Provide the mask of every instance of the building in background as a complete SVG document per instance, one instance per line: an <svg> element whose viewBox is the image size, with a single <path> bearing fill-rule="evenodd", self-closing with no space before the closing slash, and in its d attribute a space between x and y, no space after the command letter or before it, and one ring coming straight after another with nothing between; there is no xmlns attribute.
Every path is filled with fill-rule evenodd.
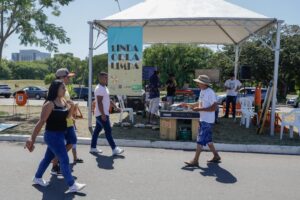
<svg viewBox="0 0 300 200"><path fill-rule="evenodd" d="M39 52L41 51L35 50L20 50L20 52L18 53L12 53L12 55L11 59L14 61L34 61L43 60L47 58L51 58L51 54L49 53Z"/></svg>

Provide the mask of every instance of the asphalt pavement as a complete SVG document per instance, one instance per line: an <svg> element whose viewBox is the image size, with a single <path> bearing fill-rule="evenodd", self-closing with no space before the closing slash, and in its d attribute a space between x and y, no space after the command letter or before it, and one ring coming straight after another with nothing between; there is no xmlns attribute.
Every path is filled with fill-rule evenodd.
<svg viewBox="0 0 300 200"><path fill-rule="evenodd" d="M125 148L125 156L111 157L111 150L107 147L103 147L104 153L99 155L93 155L88 152L90 146L84 145L78 145L78 155L85 160L83 164L71 165L74 175L79 182L87 183L87 187L79 194L65 194L68 188L62 177L50 176L50 167L43 177L51 181L50 186L44 188L37 186L33 186L31 180L45 151L46 145L37 144L34 152L30 153L23 148L23 143L0 142L0 200L34 200L38 199L49 200L71 199L108 200L192 200L196 199L227 200L235 200L239 199L246 200L277 200L281 199L296 200L300 199L300 192L299 188L300 182L300 161L299 156L235 153L221 153L223 163L217 164L207 164L206 160L211 158L211 152L205 152L201 155L199 168L187 168L182 162L192 158L194 152L190 151L138 148Z"/></svg>

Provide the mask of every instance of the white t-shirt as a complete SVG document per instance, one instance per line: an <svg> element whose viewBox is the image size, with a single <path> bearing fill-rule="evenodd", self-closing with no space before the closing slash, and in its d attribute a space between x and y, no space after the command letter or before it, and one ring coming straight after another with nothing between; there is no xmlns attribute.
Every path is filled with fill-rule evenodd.
<svg viewBox="0 0 300 200"><path fill-rule="evenodd" d="M232 80L230 79L225 82L225 87L229 87L231 89L227 89L227 95L230 96L237 96L238 92L236 92L236 89L241 86L241 82L238 80Z"/></svg>
<svg viewBox="0 0 300 200"><path fill-rule="evenodd" d="M199 97L199 107L206 108L210 107L211 106L215 103L217 102L216 95L214 91L210 88L208 88L204 90L201 90ZM215 113L214 111L212 112L201 111L200 114L200 120L201 122L214 123L215 121Z"/></svg>
<svg viewBox="0 0 300 200"><path fill-rule="evenodd" d="M109 91L107 87L99 84L96 87L94 92L95 96L96 103L95 112L95 116L97 117L101 115L102 114L99 109L97 100L97 96L101 96L103 97L102 104L103 102L103 106L104 114L108 116L109 114L110 104L110 100Z"/></svg>

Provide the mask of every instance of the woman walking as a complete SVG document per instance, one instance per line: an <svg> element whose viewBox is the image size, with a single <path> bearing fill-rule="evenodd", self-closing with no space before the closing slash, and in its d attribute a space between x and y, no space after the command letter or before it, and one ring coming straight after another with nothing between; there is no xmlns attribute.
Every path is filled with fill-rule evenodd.
<svg viewBox="0 0 300 200"><path fill-rule="evenodd" d="M49 185L49 182L44 180L42 177L45 171L48 167L51 161L56 156L60 163L60 168L65 180L69 187L69 192L77 192L83 189L87 185L75 182L70 169L69 164L69 160L65 145L65 138L64 134L67 128L67 123L66 119L71 115L74 108L74 104L69 101L69 105L64 99L64 97L66 90L64 83L60 80L56 80L51 83L46 101L43 106L40 119L36 125L34 129L33 133L26 143L26 147L31 153L34 149L34 144L37 136L45 123L46 125L44 136L44 140L47 145L48 146L44 157L40 163L36 173L33 179L33 183L44 187Z"/></svg>

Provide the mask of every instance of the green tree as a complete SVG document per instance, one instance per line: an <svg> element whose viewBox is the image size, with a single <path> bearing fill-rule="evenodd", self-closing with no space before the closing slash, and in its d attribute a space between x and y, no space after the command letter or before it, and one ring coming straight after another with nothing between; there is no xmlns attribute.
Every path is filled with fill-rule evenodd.
<svg viewBox="0 0 300 200"><path fill-rule="evenodd" d="M39 62L10 62L9 65L8 65L12 72L12 78L15 79L30 79L43 80L45 76L49 73L47 65Z"/></svg>
<svg viewBox="0 0 300 200"><path fill-rule="evenodd" d="M107 53L105 54L97 55L93 57L93 83L97 83L98 81L98 76L100 73L101 72L108 72L108 55ZM87 74L88 76L88 73Z"/></svg>
<svg viewBox="0 0 300 200"><path fill-rule="evenodd" d="M21 45L35 45L44 47L50 51L57 51L58 49L57 43L69 43L70 39L66 35L66 33L62 27L59 27L54 24L48 22L48 18L44 11L51 11L52 15L59 17L60 13L59 7L68 5L72 0L1 0L0 5L0 62L2 58L3 48L7 39L14 33L18 34Z"/></svg>
<svg viewBox="0 0 300 200"><path fill-rule="evenodd" d="M6 80L11 79L11 70L8 66L8 61L4 60L0 63L0 80Z"/></svg>
<svg viewBox="0 0 300 200"><path fill-rule="evenodd" d="M75 83L79 82L77 81L82 79L80 77L84 75L82 69L83 62L79 59L81 58L74 57L72 53L65 53L63 54L55 54L53 58L50 58L45 61L46 64L50 73L54 73L60 68L66 68L70 71L76 73L76 76L71 80Z"/></svg>
<svg viewBox="0 0 300 200"><path fill-rule="evenodd" d="M219 86L221 86L222 88L223 89L223 84L228 78L228 74L233 72L234 71L233 54L232 56L233 51L231 50L227 50L229 51L219 51L215 52L209 60L208 63L208 68L215 69L219 69L220 71L220 81Z"/></svg>
<svg viewBox="0 0 300 200"><path fill-rule="evenodd" d="M208 62L213 55L213 51L207 48L194 45L185 45L181 44L177 45L170 45L156 44L158 45L153 45L145 50L143 56L144 61L144 65L158 67L161 73L161 79L162 83L166 82L169 73L174 73L177 81L178 85L181 86L186 82L192 85L194 84L192 80L194 79L196 69L208 68Z"/></svg>
<svg viewBox="0 0 300 200"><path fill-rule="evenodd" d="M282 91L279 91L283 94L284 98L288 92L292 92L300 87L300 54L300 31L298 31L298 34L295 34L285 35L282 37L281 48L282 49L280 57L280 66L279 71L280 81L282 84Z"/></svg>
<svg viewBox="0 0 300 200"><path fill-rule="evenodd" d="M56 79L55 74L53 73L46 75L44 79L44 83L47 85L51 83L52 81Z"/></svg>
<svg viewBox="0 0 300 200"><path fill-rule="evenodd" d="M278 99L285 99L287 94L294 91L294 88L300 78L300 27L296 25L284 25L281 34L281 44L280 61L278 81ZM243 43L240 58L240 65L248 65L251 67L252 79L249 84L254 85L261 81L266 87L273 78L274 64L274 52L262 45L261 41L257 39L252 39L247 42ZM233 46L225 46L222 51L215 53L210 63L211 66L216 66L221 69L222 79L224 82L224 73L232 72L234 68L234 64L229 60L234 60L234 50ZM272 29L264 34L270 35L273 40L275 39L276 29ZM261 38L269 45L272 46L272 41L265 36Z"/></svg>

